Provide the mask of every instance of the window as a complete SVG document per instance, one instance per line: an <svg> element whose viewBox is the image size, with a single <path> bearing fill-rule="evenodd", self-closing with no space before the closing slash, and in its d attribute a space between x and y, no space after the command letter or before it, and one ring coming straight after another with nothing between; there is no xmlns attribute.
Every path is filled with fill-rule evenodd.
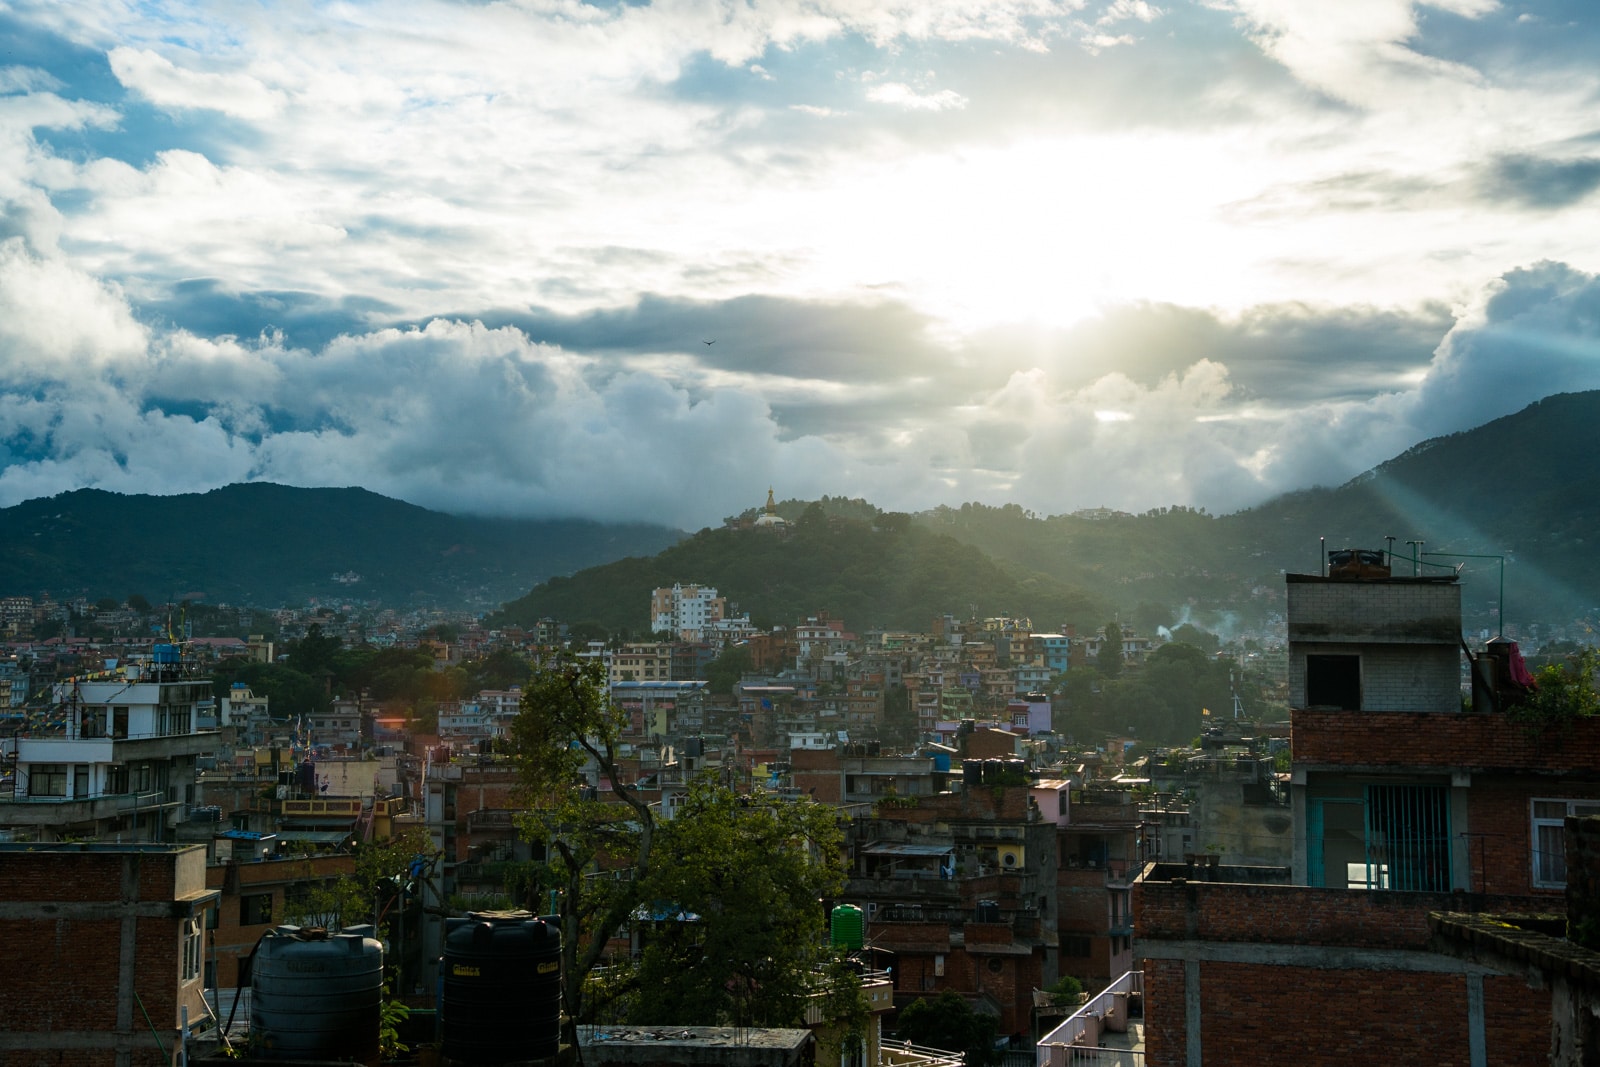
<svg viewBox="0 0 1600 1067"><path fill-rule="evenodd" d="M73 782L73 796L80 799L88 797L90 792L91 776L90 766L85 764L74 765Z"/></svg>
<svg viewBox="0 0 1600 1067"><path fill-rule="evenodd" d="M113 707L112 722L112 739L127 739L129 735L129 708L125 706Z"/></svg>
<svg viewBox="0 0 1600 1067"><path fill-rule="evenodd" d="M1064 956L1075 958L1089 957L1091 949L1090 937L1078 935L1068 935L1061 938L1061 951Z"/></svg>
<svg viewBox="0 0 1600 1067"><path fill-rule="evenodd" d="M1532 885L1542 888L1565 888L1566 880L1564 821L1567 816L1584 816L1600 814L1600 801L1588 800L1534 799L1532 803Z"/></svg>
<svg viewBox="0 0 1600 1067"><path fill-rule="evenodd" d="M191 919L184 921L184 928L182 948L180 981L188 982L200 977L203 959L203 934L199 925Z"/></svg>
<svg viewBox="0 0 1600 1067"><path fill-rule="evenodd" d="M128 792L128 771L126 765L118 765L106 767L105 792L110 795L124 794Z"/></svg>
<svg viewBox="0 0 1600 1067"><path fill-rule="evenodd" d="M1331 708L1341 710L1361 710L1361 676L1359 655L1306 655L1306 707L1311 708Z"/></svg>
<svg viewBox="0 0 1600 1067"><path fill-rule="evenodd" d="M67 769L65 764L33 764L29 771L28 778L29 784L28 795L44 797L65 797L67 793Z"/></svg>
<svg viewBox="0 0 1600 1067"><path fill-rule="evenodd" d="M108 731L108 709L104 707L86 707L82 709L80 724L80 737L84 739L95 739L106 738Z"/></svg>
<svg viewBox="0 0 1600 1067"><path fill-rule="evenodd" d="M261 894L243 895L239 898L240 910L240 926L246 926L270 924L273 920L272 915L272 894Z"/></svg>

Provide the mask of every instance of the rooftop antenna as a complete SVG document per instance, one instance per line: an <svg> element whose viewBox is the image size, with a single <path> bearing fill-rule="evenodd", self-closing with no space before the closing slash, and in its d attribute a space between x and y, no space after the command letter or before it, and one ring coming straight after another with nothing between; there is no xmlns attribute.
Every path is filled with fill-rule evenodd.
<svg viewBox="0 0 1600 1067"><path fill-rule="evenodd" d="M1384 539L1387 545L1386 552L1385 563L1392 566L1392 561L1393 555L1392 551L1393 545L1396 539L1393 535L1386 535Z"/></svg>

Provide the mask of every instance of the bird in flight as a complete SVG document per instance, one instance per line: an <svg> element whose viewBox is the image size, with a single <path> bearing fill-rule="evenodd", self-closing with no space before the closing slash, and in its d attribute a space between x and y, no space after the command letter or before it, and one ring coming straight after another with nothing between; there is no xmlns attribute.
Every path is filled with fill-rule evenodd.
<svg viewBox="0 0 1600 1067"><path fill-rule="evenodd" d="M714 344L716 340L704 340L703 343L709 346Z"/></svg>

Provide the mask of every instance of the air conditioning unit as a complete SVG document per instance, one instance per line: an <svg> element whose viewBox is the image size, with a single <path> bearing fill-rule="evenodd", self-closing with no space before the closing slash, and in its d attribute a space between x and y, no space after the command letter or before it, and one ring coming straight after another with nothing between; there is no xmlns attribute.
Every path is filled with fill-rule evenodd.
<svg viewBox="0 0 1600 1067"><path fill-rule="evenodd" d="M998 857L1001 868L1009 870L1015 870L1024 866L1024 857L1022 845L1008 845L1001 847L998 851Z"/></svg>

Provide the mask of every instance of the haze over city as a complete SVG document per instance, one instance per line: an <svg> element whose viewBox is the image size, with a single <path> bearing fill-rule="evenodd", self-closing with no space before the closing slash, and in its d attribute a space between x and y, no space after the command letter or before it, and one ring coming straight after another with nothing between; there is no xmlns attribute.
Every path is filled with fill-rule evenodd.
<svg viewBox="0 0 1600 1067"><path fill-rule="evenodd" d="M163 495L246 481L359 486L447 512L656 520L694 528L779 496L851 495L903 510L974 499L1052 512L1103 505L1131 510L1176 503L1230 511L1304 485L1337 483L1429 437L1473 427L1554 392L1600 387L1599 19L1586 3L1234 0L1209 3L829 0L726 3L21 3L0 11L0 507L84 486Z"/></svg>

